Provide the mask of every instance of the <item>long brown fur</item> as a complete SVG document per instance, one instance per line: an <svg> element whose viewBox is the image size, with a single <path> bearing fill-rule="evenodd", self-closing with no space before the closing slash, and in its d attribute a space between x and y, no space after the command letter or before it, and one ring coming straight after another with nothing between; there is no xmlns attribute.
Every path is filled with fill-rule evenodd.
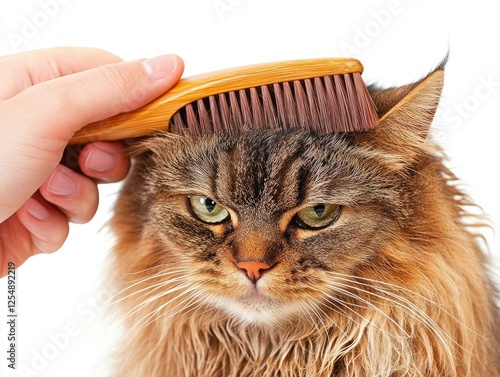
<svg viewBox="0 0 500 377"><path fill-rule="evenodd" d="M481 225L482 219L468 214L469 198L456 186L456 177L444 166L442 151L427 137L444 81L441 67L426 78L404 89L370 90L382 117L376 129L360 133L320 135L305 130L249 130L230 136L223 134L193 138L166 133L153 136L136 146L136 162L119 198L112 226L118 238L113 263L119 290L114 299L126 326L118 355L115 376L154 377L302 377L377 377L424 376L429 377L500 376L499 312L495 305L495 292L474 225ZM335 222L320 230L305 230L293 224L294 214L303 207L322 203L341 204L343 209ZM193 216L186 202L189 195L209 196L230 211L231 222L208 226ZM271 266L254 285L234 263L239 258L265 261Z"/></svg>

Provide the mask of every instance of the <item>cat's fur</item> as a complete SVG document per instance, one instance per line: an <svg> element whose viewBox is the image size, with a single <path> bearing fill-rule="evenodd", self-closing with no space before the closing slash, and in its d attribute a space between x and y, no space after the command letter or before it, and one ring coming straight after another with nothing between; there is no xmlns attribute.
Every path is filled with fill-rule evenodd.
<svg viewBox="0 0 500 377"><path fill-rule="evenodd" d="M135 166L120 195L112 225L119 240L114 251L114 267L122 292L117 295L127 327L116 376L151 377L253 377L336 376L340 377L455 376L500 377L499 315L494 303L495 290L488 276L487 263L473 230L482 220L467 215L468 197L455 186L456 178L444 165L441 151L427 136L443 87L443 71L441 67L420 82L398 89L370 90L382 118L375 130L349 134L318 135L305 130L242 130L235 135L213 135L194 139L164 132L139 143ZM298 209L320 203L342 204L344 210L333 224L321 230L306 230L289 223ZM208 225L195 218L187 206L187 195L200 195L212 198L231 212L231 223ZM266 261L272 268L265 272L255 286L235 264L237 258Z"/></svg>

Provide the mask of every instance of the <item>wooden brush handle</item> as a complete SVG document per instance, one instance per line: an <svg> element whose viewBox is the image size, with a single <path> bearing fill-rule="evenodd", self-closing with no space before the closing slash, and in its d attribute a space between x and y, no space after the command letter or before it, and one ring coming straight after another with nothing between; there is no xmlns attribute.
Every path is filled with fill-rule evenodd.
<svg viewBox="0 0 500 377"><path fill-rule="evenodd" d="M359 60L344 58L324 58L278 62L240 67L194 76L180 80L178 84L170 90L150 103L134 111L119 114L107 119L89 124L74 134L69 144L77 144L98 141L108 141L139 137L158 131L167 130L171 117L182 107L192 102L202 98L217 94L269 84L341 74L362 72L363 68Z"/></svg>

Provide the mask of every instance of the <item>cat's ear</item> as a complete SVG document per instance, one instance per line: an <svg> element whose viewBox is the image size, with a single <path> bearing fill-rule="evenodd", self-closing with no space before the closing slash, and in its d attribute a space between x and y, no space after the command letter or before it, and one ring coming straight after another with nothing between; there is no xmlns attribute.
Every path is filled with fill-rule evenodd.
<svg viewBox="0 0 500 377"><path fill-rule="evenodd" d="M373 87L368 88L377 108L380 120L370 136L375 139L376 144L386 150L406 157L412 160L419 154L428 149L431 145L427 140L430 127L438 106L444 83L444 70L445 60L435 70L419 81L404 86L385 89L380 89Z"/></svg>

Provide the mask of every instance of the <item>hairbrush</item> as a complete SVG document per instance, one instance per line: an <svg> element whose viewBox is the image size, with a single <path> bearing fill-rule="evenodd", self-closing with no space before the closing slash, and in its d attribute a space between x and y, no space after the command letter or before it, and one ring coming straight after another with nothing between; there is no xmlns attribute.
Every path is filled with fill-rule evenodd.
<svg viewBox="0 0 500 377"><path fill-rule="evenodd" d="M269 63L228 69L182 79L172 89L142 108L87 125L75 134L70 144L86 143L93 141L106 141L140 137L159 131L168 131L195 136L208 133L226 132L230 133L247 128L297 128L309 129L319 133L363 131L372 128L379 122L376 109L361 76L364 67L358 60L345 58L325 58Z"/></svg>

